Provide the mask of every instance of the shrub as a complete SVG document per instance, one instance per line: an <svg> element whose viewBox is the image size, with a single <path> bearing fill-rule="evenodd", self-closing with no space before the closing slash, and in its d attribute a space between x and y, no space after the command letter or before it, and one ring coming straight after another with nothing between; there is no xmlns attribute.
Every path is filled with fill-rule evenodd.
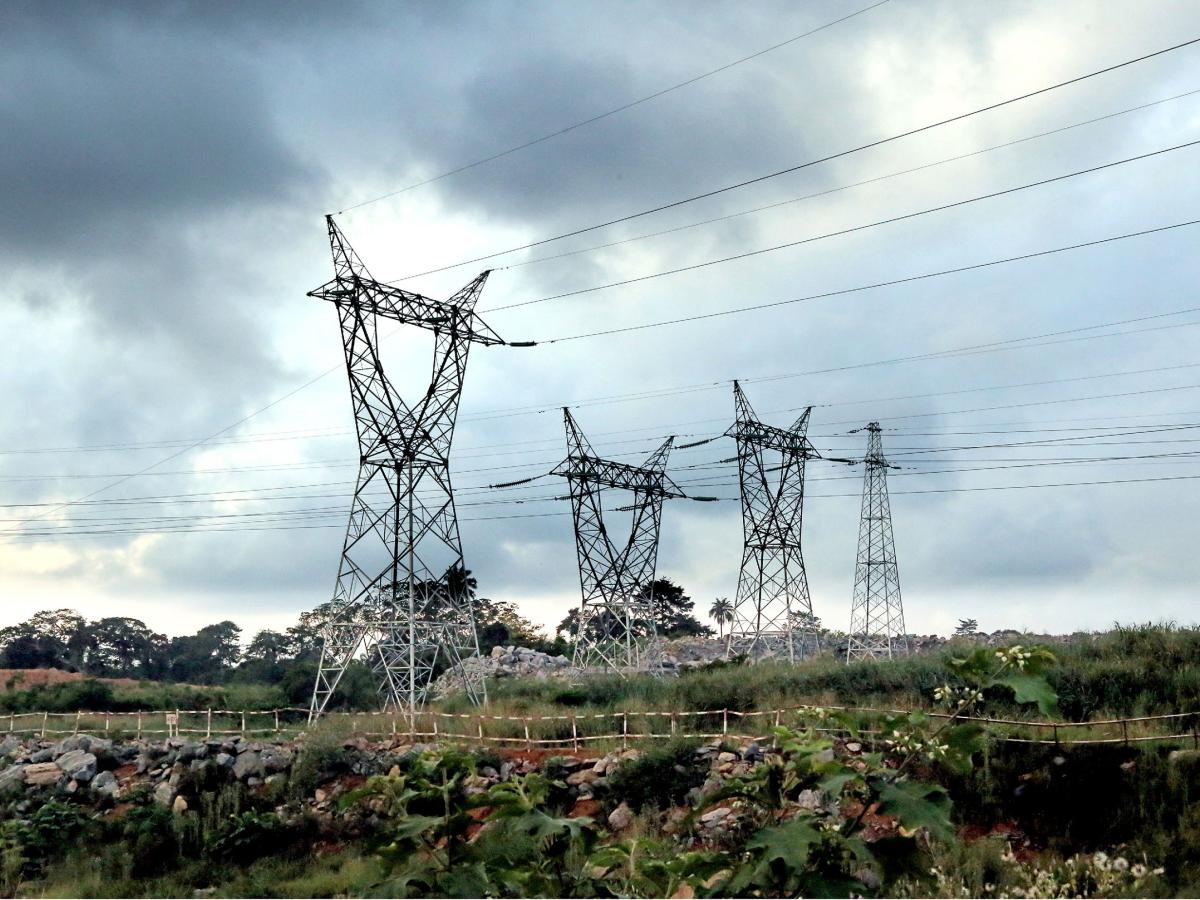
<svg viewBox="0 0 1200 900"><path fill-rule="evenodd" d="M660 809L681 804L689 791L703 784L707 776L709 766L707 761L698 757L696 753L699 743L693 740L680 739L649 750L636 759L623 762L608 776L603 796L615 805L623 800L637 811L648 805Z"/></svg>

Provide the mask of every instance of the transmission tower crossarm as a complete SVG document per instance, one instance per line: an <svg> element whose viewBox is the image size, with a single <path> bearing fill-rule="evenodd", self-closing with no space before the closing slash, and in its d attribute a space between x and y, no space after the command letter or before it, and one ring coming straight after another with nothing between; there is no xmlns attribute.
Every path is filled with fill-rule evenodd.
<svg viewBox="0 0 1200 900"><path fill-rule="evenodd" d="M684 494L665 473L666 460L675 439L669 436L647 459L641 466L604 459L598 456L584 437L568 408L563 408L568 440L568 457L549 474L584 480L602 486L639 492L647 496L667 498L684 498Z"/></svg>
<svg viewBox="0 0 1200 900"><path fill-rule="evenodd" d="M335 261L335 277L306 295L311 297L330 301L340 306L346 304L353 305L372 315L436 331L452 331L462 339L485 345L499 345L507 343L493 331L473 309L491 270L485 270L448 300L441 301L380 282L372 278L330 216L326 219Z"/></svg>

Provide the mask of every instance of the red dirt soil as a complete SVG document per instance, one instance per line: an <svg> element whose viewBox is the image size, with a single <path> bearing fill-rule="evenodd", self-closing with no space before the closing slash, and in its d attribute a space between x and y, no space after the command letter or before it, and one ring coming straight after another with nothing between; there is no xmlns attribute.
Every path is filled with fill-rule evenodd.
<svg viewBox="0 0 1200 900"><path fill-rule="evenodd" d="M135 687L139 684L138 680L125 678L95 678L79 673L68 672L56 669L0 669L0 693L7 691L11 682L14 690L26 689L37 685L46 685L91 680L97 681L115 686Z"/></svg>

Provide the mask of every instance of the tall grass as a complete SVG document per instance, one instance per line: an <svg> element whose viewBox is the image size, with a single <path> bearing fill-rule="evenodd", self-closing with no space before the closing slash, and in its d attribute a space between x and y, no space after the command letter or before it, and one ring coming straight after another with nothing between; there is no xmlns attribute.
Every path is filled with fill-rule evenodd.
<svg viewBox="0 0 1200 900"><path fill-rule="evenodd" d="M724 666L686 673L676 678L601 676L572 682L555 679L501 679L489 687L490 712L499 715L530 716L572 713L580 717L608 712L728 710L746 712L807 704L895 708L931 706L935 687L955 678L949 660L974 648L970 641L958 641L936 652L897 659L847 663L829 654L794 665L770 662L749 666ZM1082 721L1091 718L1161 714L1200 709L1200 628L1167 623L1117 627L1107 632L1077 635L1051 648L1060 661L1050 674L1064 719ZM994 714L1030 716L1007 696L998 695L987 704ZM453 697L435 707L446 712L469 713L474 710L463 697ZM1036 643L1031 636L1013 643Z"/></svg>

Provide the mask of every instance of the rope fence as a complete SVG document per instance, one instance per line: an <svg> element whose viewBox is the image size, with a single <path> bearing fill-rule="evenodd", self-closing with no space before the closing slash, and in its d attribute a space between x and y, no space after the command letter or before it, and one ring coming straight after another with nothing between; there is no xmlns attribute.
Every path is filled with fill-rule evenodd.
<svg viewBox="0 0 1200 900"><path fill-rule="evenodd" d="M467 742L483 745L580 750L597 743L618 744L624 749L634 742L681 738L771 741L773 726L813 725L816 711L811 705L757 711L717 710L656 712L631 710L595 713L521 716L423 711L412 717L400 712L328 712L321 725L369 738L407 739L412 742ZM122 738L190 737L196 739L274 737L303 738L308 727L308 709L282 708L266 710L163 710L132 712L41 712L0 714L0 733L53 738L83 733ZM1200 711L1080 722L1053 722L965 716L956 717L959 722L980 724L992 730L994 739L1011 743L1070 746L1185 741L1200 750ZM826 706L820 708L853 716L862 736L879 735L878 716L911 714L910 710ZM949 713L918 711L935 720L955 718ZM817 727L827 733L848 734L844 727Z"/></svg>

